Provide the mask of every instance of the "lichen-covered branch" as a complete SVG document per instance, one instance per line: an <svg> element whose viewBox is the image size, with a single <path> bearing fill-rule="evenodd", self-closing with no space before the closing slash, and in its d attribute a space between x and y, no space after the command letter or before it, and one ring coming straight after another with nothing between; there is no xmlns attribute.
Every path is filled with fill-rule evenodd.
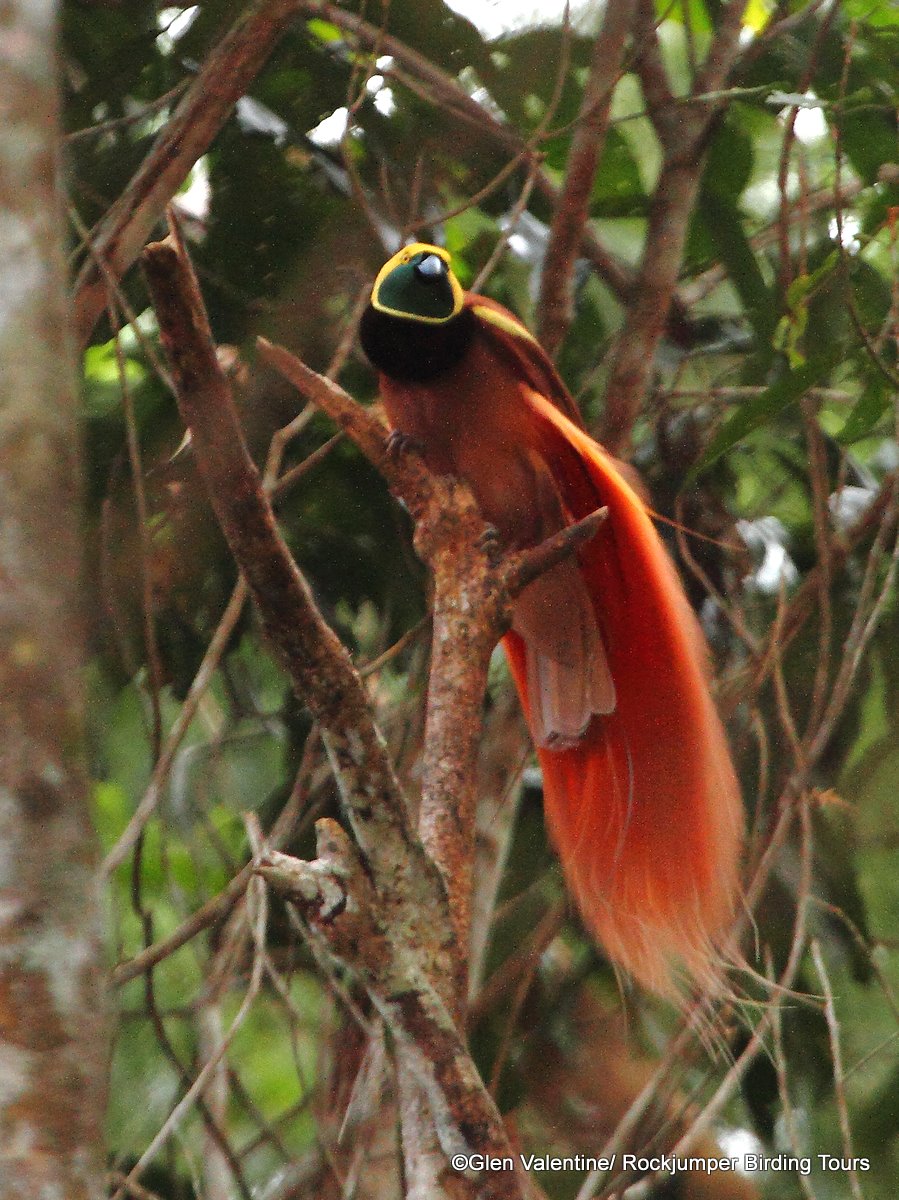
<svg viewBox="0 0 899 1200"><path fill-rule="evenodd" d="M57 87L57 5L11 0L0 19L0 379L0 723L0 887L3 899L0 915L0 1197L66 1196L70 1200L94 1200L103 1193L103 1131L108 1043L102 989L103 945L84 752L82 676L86 635L82 620L80 519L81 481L77 398L70 341L60 199L56 189Z"/></svg>
<svg viewBox="0 0 899 1200"><path fill-rule="evenodd" d="M353 962L377 1009L393 1033L419 1087L427 1097L448 1177L459 1178L448 1164L454 1155L490 1154L507 1140L499 1113L485 1092L452 1015L423 971L415 947L396 938L390 927L390 914L370 882L348 837L337 823L324 818L317 823L317 861L309 863L273 851L261 857L256 869L277 889L293 901L322 945L342 962ZM518 1195L517 1185L507 1172L483 1172L476 1194L486 1200Z"/></svg>

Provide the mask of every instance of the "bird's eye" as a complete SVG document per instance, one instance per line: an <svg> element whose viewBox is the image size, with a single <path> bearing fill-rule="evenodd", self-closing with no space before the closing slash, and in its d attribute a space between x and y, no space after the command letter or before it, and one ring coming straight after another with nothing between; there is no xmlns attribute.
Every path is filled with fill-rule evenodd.
<svg viewBox="0 0 899 1200"><path fill-rule="evenodd" d="M446 271L446 264L438 255L428 254L415 264L414 269L416 276L425 282L432 282L442 277Z"/></svg>

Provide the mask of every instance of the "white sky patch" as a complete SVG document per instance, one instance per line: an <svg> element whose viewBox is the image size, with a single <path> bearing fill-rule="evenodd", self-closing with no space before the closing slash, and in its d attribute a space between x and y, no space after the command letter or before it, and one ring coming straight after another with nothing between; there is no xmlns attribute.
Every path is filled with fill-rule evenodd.
<svg viewBox="0 0 899 1200"><path fill-rule="evenodd" d="M514 233L509 236L507 243L509 250L518 257L527 258L529 251L529 246L527 240L520 234Z"/></svg>
<svg viewBox="0 0 899 1200"><path fill-rule="evenodd" d="M186 8L172 7L163 9L158 13L157 24L160 30L159 41L160 49L163 54L170 54L178 40L185 35L199 14L199 6L195 5Z"/></svg>
<svg viewBox="0 0 899 1200"><path fill-rule="evenodd" d="M814 143L823 139L828 134L828 127L823 109L820 105L812 103L807 107L800 108L796 115L794 123L794 130L796 138L804 144ZM814 102L817 98L814 93L810 92L806 94L808 100Z"/></svg>
<svg viewBox="0 0 899 1200"><path fill-rule="evenodd" d="M828 497L828 506L835 526L840 532L844 532L853 526L857 522L874 500L875 492L872 488L846 485Z"/></svg>
<svg viewBox="0 0 899 1200"><path fill-rule="evenodd" d="M211 187L209 173L208 158L204 155L194 166L188 178L188 187L176 197L178 209L188 216L200 221L205 221L208 216L211 197Z"/></svg>
<svg viewBox="0 0 899 1200"><path fill-rule="evenodd" d="M861 225L860 219L853 213L843 211L842 218L842 234L841 241L846 250L854 254L862 247L857 235L860 231ZM840 226L835 216L829 222L828 231L831 238L835 241L840 237Z"/></svg>
<svg viewBox="0 0 899 1200"><path fill-rule="evenodd" d="M242 131L261 134L272 137L279 146L286 141L290 131L288 124L268 107L250 96L243 96L238 100L236 108L237 117Z"/></svg>
<svg viewBox="0 0 899 1200"><path fill-rule="evenodd" d="M387 86L383 74L374 74L366 82L366 91L372 96L375 108L383 115L389 117L394 111L396 106L392 90ZM385 60L378 59L379 64ZM388 59L388 63L392 63L392 59Z"/></svg>
<svg viewBox="0 0 899 1200"><path fill-rule="evenodd" d="M349 116L348 107L341 107L320 122L314 129L310 130L308 135L311 141L322 147L329 147L338 145L346 132Z"/></svg>
<svg viewBox="0 0 899 1200"><path fill-rule="evenodd" d="M776 178L766 178L749 185L744 191L741 202L744 211L763 217L769 217L776 213L780 202L780 193Z"/></svg>
<svg viewBox="0 0 899 1200"><path fill-rule="evenodd" d="M518 32L541 25L560 26L564 8L562 0L446 0L448 8L472 22L486 40L491 41L514 32ZM579 25L584 17L596 15L598 7L593 0L571 0L571 20L574 25Z"/></svg>
<svg viewBox="0 0 899 1200"><path fill-rule="evenodd" d="M791 586L798 577L798 571L786 548L787 534L785 527L776 517L766 516L753 521L739 520L736 526L738 532L748 547L760 560L755 572L745 580L749 585L766 594L775 594L784 586Z"/></svg>

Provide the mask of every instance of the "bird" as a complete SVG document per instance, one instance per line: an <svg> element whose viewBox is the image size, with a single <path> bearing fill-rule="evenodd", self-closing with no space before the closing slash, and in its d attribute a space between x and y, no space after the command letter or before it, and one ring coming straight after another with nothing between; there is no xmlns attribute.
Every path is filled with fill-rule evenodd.
<svg viewBox="0 0 899 1200"><path fill-rule="evenodd" d="M505 552L526 549L604 506L609 513L594 538L527 586L515 599L503 645L541 766L546 823L569 889L584 921L614 966L657 995L682 997L690 987L720 991L726 934L738 905L744 810L725 733L711 696L708 646L676 571L628 469L591 438L560 375L534 336L513 313L493 299L463 290L445 248L414 242L393 255L378 272L360 322L360 344L379 377L380 396L394 438L417 447L431 471L464 479Z"/></svg>

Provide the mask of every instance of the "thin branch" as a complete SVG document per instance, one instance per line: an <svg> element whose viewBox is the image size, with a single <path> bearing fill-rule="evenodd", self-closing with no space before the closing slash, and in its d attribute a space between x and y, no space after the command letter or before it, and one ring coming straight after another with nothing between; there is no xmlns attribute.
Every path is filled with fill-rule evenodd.
<svg viewBox="0 0 899 1200"><path fill-rule="evenodd" d="M537 154L513 127L502 122L483 105L469 95L455 79L397 38L383 32L379 27L336 5L315 0L298 0L299 7L307 15L321 18L350 34L366 47L378 46L380 53L391 56L399 66L385 71L385 76L409 84L403 73L424 84L432 101L440 107L442 113L474 125L502 152L510 154L525 165ZM584 225L581 248L583 255L622 301L629 297L634 281L633 272L605 247L590 227ZM559 203L559 188L541 168L535 175L535 188L553 207Z"/></svg>
<svg viewBox="0 0 899 1200"><path fill-rule="evenodd" d="M118 965L112 972L112 986L120 986L143 974L186 944L205 929L225 919L244 894L252 876L252 864L248 863L222 890L193 912L180 926L164 939L150 946L131 959ZM310 752L317 739L312 730L307 739L306 748L290 796L278 816L267 839L267 846L279 850L294 832L300 812L308 799L308 789L305 784Z"/></svg>
<svg viewBox="0 0 899 1200"><path fill-rule="evenodd" d="M604 506L569 526L550 536L536 546L511 556L506 567L506 580L510 595L516 596L531 582L561 562L594 537L609 515L609 509Z"/></svg>
<svg viewBox="0 0 899 1200"><path fill-rule="evenodd" d="M802 830L800 869L796 914L788 957L779 979L771 985L772 997L744 1049L728 1071L711 1097L668 1153L673 1158L687 1155L700 1137L704 1135L715 1121L752 1064L765 1047L765 1038L774 1018L774 1013L785 992L791 987L800 963L806 940L807 916L806 908L810 898L812 877L812 835L808 799L804 794L799 799ZM648 1196L665 1172L647 1176L628 1191L628 1200L641 1200ZM578 1194L578 1200L588 1200L596 1193L585 1188ZM616 1135L616 1144L620 1144L620 1135Z"/></svg>
<svg viewBox="0 0 899 1200"><path fill-rule="evenodd" d="M668 128L671 117L669 110L676 102L662 59L658 31L658 18L653 0L639 0L635 27L636 49L634 64L645 100L645 107L655 129Z"/></svg>
<svg viewBox="0 0 899 1200"><path fill-rule="evenodd" d="M868 186L863 180L845 181L838 192L833 186L815 190L790 205L787 218L791 220L793 215L803 213L806 217L833 209L854 199ZM727 279L727 268L719 262L680 286L678 293L683 304L688 307L702 300ZM757 251L776 244L779 236L780 219L748 238L750 247Z"/></svg>
<svg viewBox="0 0 899 1200"><path fill-rule="evenodd" d="M257 0L213 50L138 171L93 232L93 246L116 279L121 279L136 259L172 199L198 159L202 156L295 18L299 7L297 0ZM75 327L79 346L86 344L106 302L103 275L93 259L84 264L75 283Z"/></svg>
<svg viewBox="0 0 899 1200"><path fill-rule="evenodd" d="M211 683L225 647L242 613L248 593L246 585L242 579L237 583L205 653L176 719L155 761L151 777L143 795L125 829L107 855L101 867L101 875L108 876L125 860L159 803L177 752Z"/></svg>
<svg viewBox="0 0 899 1200"><path fill-rule="evenodd" d="M781 1012L779 1005L774 1008L772 1015L773 1059L777 1075L783 1122L789 1144L795 1155L801 1157L802 1147L795 1112L789 1090L788 1064L783 1045ZM803 1172L797 1172L798 1183L806 1200L817 1200L809 1177Z"/></svg>
<svg viewBox="0 0 899 1200"><path fill-rule="evenodd" d="M851 1128L845 1091L839 1023L836 1012L832 988L818 940L814 938L811 943L811 953L824 995L824 1010L828 1031L833 1071L834 1087L845 1159L845 1168L853 1200L864 1200L853 1154Z"/></svg>
<svg viewBox="0 0 899 1200"><path fill-rule="evenodd" d="M178 1103L110 1200L118 1200L181 1125L188 1112L201 1098L240 1027L248 1015L261 985L267 914L267 893L257 883L255 887L255 910L252 925L255 946L252 973L248 989L227 1031L208 1057L190 1087Z"/></svg>
<svg viewBox="0 0 899 1200"><path fill-rule="evenodd" d="M594 179L604 146L613 91L620 75L626 39L631 26L637 0L620 0L606 7L602 26L595 43L589 76L585 87L577 125L572 138L564 182L555 208L542 276L539 309L540 340L550 354L554 354L563 340L573 317L573 285L574 269L589 214L589 204Z"/></svg>
<svg viewBox="0 0 899 1200"><path fill-rule="evenodd" d="M124 116L101 121L65 134L62 139L63 144L68 146L80 142L128 128L133 125L144 121L165 109L181 96L190 83L189 78L184 78L164 93L144 105L137 111Z"/></svg>
<svg viewBox="0 0 899 1200"><path fill-rule="evenodd" d="M704 159L704 150L711 124L722 105L697 103L679 108L676 121L668 125L663 108L656 116L656 130L663 147L663 164L651 207L642 262L624 324L617 339L606 392L602 440L612 452L619 452L626 446L649 384L656 347L665 327L673 299L691 215L698 190ZM693 84L692 97L723 89L740 49L739 36L747 0L728 0L709 54Z"/></svg>
<svg viewBox="0 0 899 1200"><path fill-rule="evenodd" d="M878 533L885 519L891 528L899 511L899 473L892 472L883 479L876 495L857 521L831 548L829 568L832 581L845 568L855 550L873 533ZM778 646L781 655L804 626L807 620L817 612L820 582L820 568L816 567L809 571L787 604L779 636ZM756 694L773 669L773 647L769 646L769 650L753 663L747 671L726 690L719 706L726 720L746 696Z"/></svg>

